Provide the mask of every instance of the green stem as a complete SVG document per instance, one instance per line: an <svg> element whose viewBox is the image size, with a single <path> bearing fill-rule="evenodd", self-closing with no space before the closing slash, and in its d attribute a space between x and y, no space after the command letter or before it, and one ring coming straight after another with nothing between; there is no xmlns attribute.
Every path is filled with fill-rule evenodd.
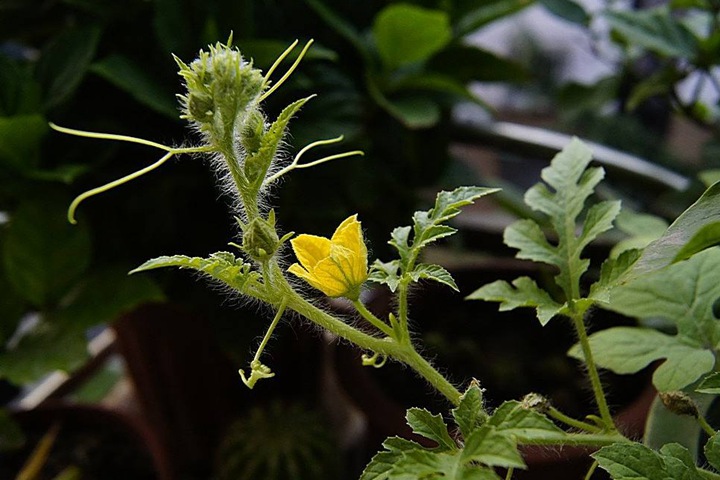
<svg viewBox="0 0 720 480"><path fill-rule="evenodd" d="M553 418L569 426L583 430L593 433L596 433L601 430L598 426L587 423L580 420L575 419L566 415L554 407L550 407L548 411L548 415Z"/></svg>
<svg viewBox="0 0 720 480"><path fill-rule="evenodd" d="M397 340L401 343L409 345L410 343L409 339L408 316L408 282L402 279L398 287L398 325Z"/></svg>
<svg viewBox="0 0 720 480"><path fill-rule="evenodd" d="M590 479L595 471L599 465L600 464L596 461L594 461L588 470L588 471L585 477L585 480L590 480Z"/></svg>
<svg viewBox="0 0 720 480"><path fill-rule="evenodd" d="M596 365L594 360L582 314L578 314L573 311L572 318L573 322L582 350L588 373L599 412L607 428L611 431L617 431L608 406L606 398Z"/></svg>
<svg viewBox="0 0 720 480"><path fill-rule="evenodd" d="M506 474L505 479L506 480L511 480L514 472L514 468L510 467L509 467Z"/></svg>
<svg viewBox="0 0 720 480"><path fill-rule="evenodd" d="M389 337L393 337L394 333L392 329L384 322L367 309L365 305L359 300L354 300L352 303L363 318L364 318L370 323Z"/></svg>
<svg viewBox="0 0 720 480"><path fill-rule="evenodd" d="M261 355L268 343L271 336L273 332L280 320L286 308L287 301L283 299L280 304L276 313L254 356L252 363L259 362Z"/></svg>
<svg viewBox="0 0 720 480"><path fill-rule="evenodd" d="M599 433L595 434L589 433L569 433L561 436L553 435L546 437L518 438L518 443L522 445L550 446L557 445L596 447L601 447L620 442L626 443L631 441L625 437L618 433Z"/></svg>
<svg viewBox="0 0 720 480"><path fill-rule="evenodd" d="M720 480L720 474L700 468L697 469L701 476L702 476L707 479L714 480Z"/></svg>
<svg viewBox="0 0 720 480"><path fill-rule="evenodd" d="M455 406L459 405L462 393L455 387L410 345L402 345L401 354L395 357L405 363L416 371L424 378L437 390L445 396Z"/></svg>
<svg viewBox="0 0 720 480"><path fill-rule="evenodd" d="M708 423L705 417L701 414L697 416L697 420L702 429L711 437L715 435L717 433L713 427Z"/></svg>
<svg viewBox="0 0 720 480"><path fill-rule="evenodd" d="M425 379L454 405L458 405L462 394L409 344L402 344L392 338L381 339L367 334L345 323L310 303L301 296L284 280L285 284L284 289L288 307L323 328L363 349L393 358L409 366ZM258 295L261 300L272 301L264 295Z"/></svg>

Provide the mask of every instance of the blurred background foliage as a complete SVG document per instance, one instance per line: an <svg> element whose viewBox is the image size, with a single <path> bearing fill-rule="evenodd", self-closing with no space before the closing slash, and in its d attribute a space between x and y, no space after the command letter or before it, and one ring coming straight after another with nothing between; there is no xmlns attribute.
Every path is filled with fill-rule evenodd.
<svg viewBox="0 0 720 480"><path fill-rule="evenodd" d="M342 150L361 148L367 155L294 174L278 194L278 206L285 230L326 233L349 212L359 212L376 255L384 254L386 232L409 219L421 188L438 185L447 171L454 132L453 108L466 102L495 113L471 87L479 83L497 83L545 96L556 111L560 127L651 158L659 158L657 137L666 131L669 115L679 113L709 132L708 151L718 151L718 104L701 101L703 88L719 91L717 66L720 61L719 1L715 0L677 0L647 9L619 9L614 1L592 14L573 0L369 0L365 1L277 0L0 0L0 375L16 385L26 384L57 368L71 370L84 362L88 327L109 321L143 301L169 299L214 317L227 342L244 346L261 331L261 321L237 321L218 301L217 293L194 287L193 280L176 274L126 277L126 272L146 259L164 254L202 255L225 248L235 235L229 210L217 206L218 193L205 161L186 157L128 185L82 204L77 227L65 222L65 211L73 196L145 166L156 159L156 152L140 146L62 136L48 130L47 121L73 128L137 136L174 144L197 142L179 119L174 95L181 87L171 53L189 62L199 49L234 34L234 43L263 70L295 39L317 41L304 62L286 85L267 100L267 113L273 118L287 103L310 93L318 94L293 122L286 149L289 155L313 140L345 134ZM507 58L473 45L467 37L534 4L592 35L596 20L608 26L605 37L616 46L615 73L592 84L560 84L549 75L549 64L532 56ZM681 87L690 77L699 85L684 94ZM717 155L709 155L705 167L716 166Z"/></svg>

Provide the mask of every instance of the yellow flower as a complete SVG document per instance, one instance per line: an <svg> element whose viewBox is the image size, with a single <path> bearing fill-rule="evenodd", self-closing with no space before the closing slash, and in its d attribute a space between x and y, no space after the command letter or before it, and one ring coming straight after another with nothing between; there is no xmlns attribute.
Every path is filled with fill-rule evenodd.
<svg viewBox="0 0 720 480"><path fill-rule="evenodd" d="M289 267L288 271L301 278L330 297L345 297L355 301L359 296L360 288L367 278L367 249L364 242L360 223L357 219L357 215L353 215L342 222L333 235L331 239L307 234L300 235L291 241L292 247L300 263L295 263Z"/></svg>

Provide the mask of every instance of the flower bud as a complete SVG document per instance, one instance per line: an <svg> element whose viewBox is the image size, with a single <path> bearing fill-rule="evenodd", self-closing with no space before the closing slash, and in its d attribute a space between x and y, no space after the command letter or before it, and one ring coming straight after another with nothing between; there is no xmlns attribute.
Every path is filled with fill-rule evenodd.
<svg viewBox="0 0 720 480"><path fill-rule="evenodd" d="M551 404L549 400L545 397L539 394L535 393L529 393L522 398L521 405L522 408L528 410L533 410L544 414L548 412L551 408Z"/></svg>
<svg viewBox="0 0 720 480"><path fill-rule="evenodd" d="M661 392L658 394L663 404L669 411L678 415L688 415L698 419L699 413L697 405L691 397L683 392L679 391L670 391L668 392Z"/></svg>
<svg viewBox="0 0 720 480"><path fill-rule="evenodd" d="M274 222L270 222L262 218L257 217L244 227L243 240L243 249L253 260L260 261L266 261L272 258L275 254L281 243L274 226Z"/></svg>
<svg viewBox="0 0 720 480"><path fill-rule="evenodd" d="M180 97L183 109L183 117L198 124L201 130L211 132L219 128L234 127L236 119L244 115L249 105L256 101L263 89L264 81L262 73L249 62L245 61L238 50L221 44L209 47L209 52L200 51L198 58L188 65L177 59L180 69L179 74L184 78L187 91L186 95Z"/></svg>

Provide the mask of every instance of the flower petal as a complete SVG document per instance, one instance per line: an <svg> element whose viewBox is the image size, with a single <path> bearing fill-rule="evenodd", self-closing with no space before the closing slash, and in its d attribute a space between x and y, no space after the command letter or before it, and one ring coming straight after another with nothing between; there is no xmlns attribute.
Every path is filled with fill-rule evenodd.
<svg viewBox="0 0 720 480"><path fill-rule="evenodd" d="M317 264L316 267L312 273L319 285L313 285L327 295L331 297L339 297L343 296L351 290L353 286L333 258L328 257Z"/></svg>
<svg viewBox="0 0 720 480"><path fill-rule="evenodd" d="M364 242L361 226L361 224L357 219L357 215L352 215L342 222L333 235L331 242L346 248L352 252L358 259L352 263L353 278L357 278L361 276L366 276L367 272L367 248Z"/></svg>
<svg viewBox="0 0 720 480"><path fill-rule="evenodd" d="M331 242L328 238L311 235L303 234L291 240L292 248L301 265L307 269L312 270L318 262L330 255L331 246Z"/></svg>

